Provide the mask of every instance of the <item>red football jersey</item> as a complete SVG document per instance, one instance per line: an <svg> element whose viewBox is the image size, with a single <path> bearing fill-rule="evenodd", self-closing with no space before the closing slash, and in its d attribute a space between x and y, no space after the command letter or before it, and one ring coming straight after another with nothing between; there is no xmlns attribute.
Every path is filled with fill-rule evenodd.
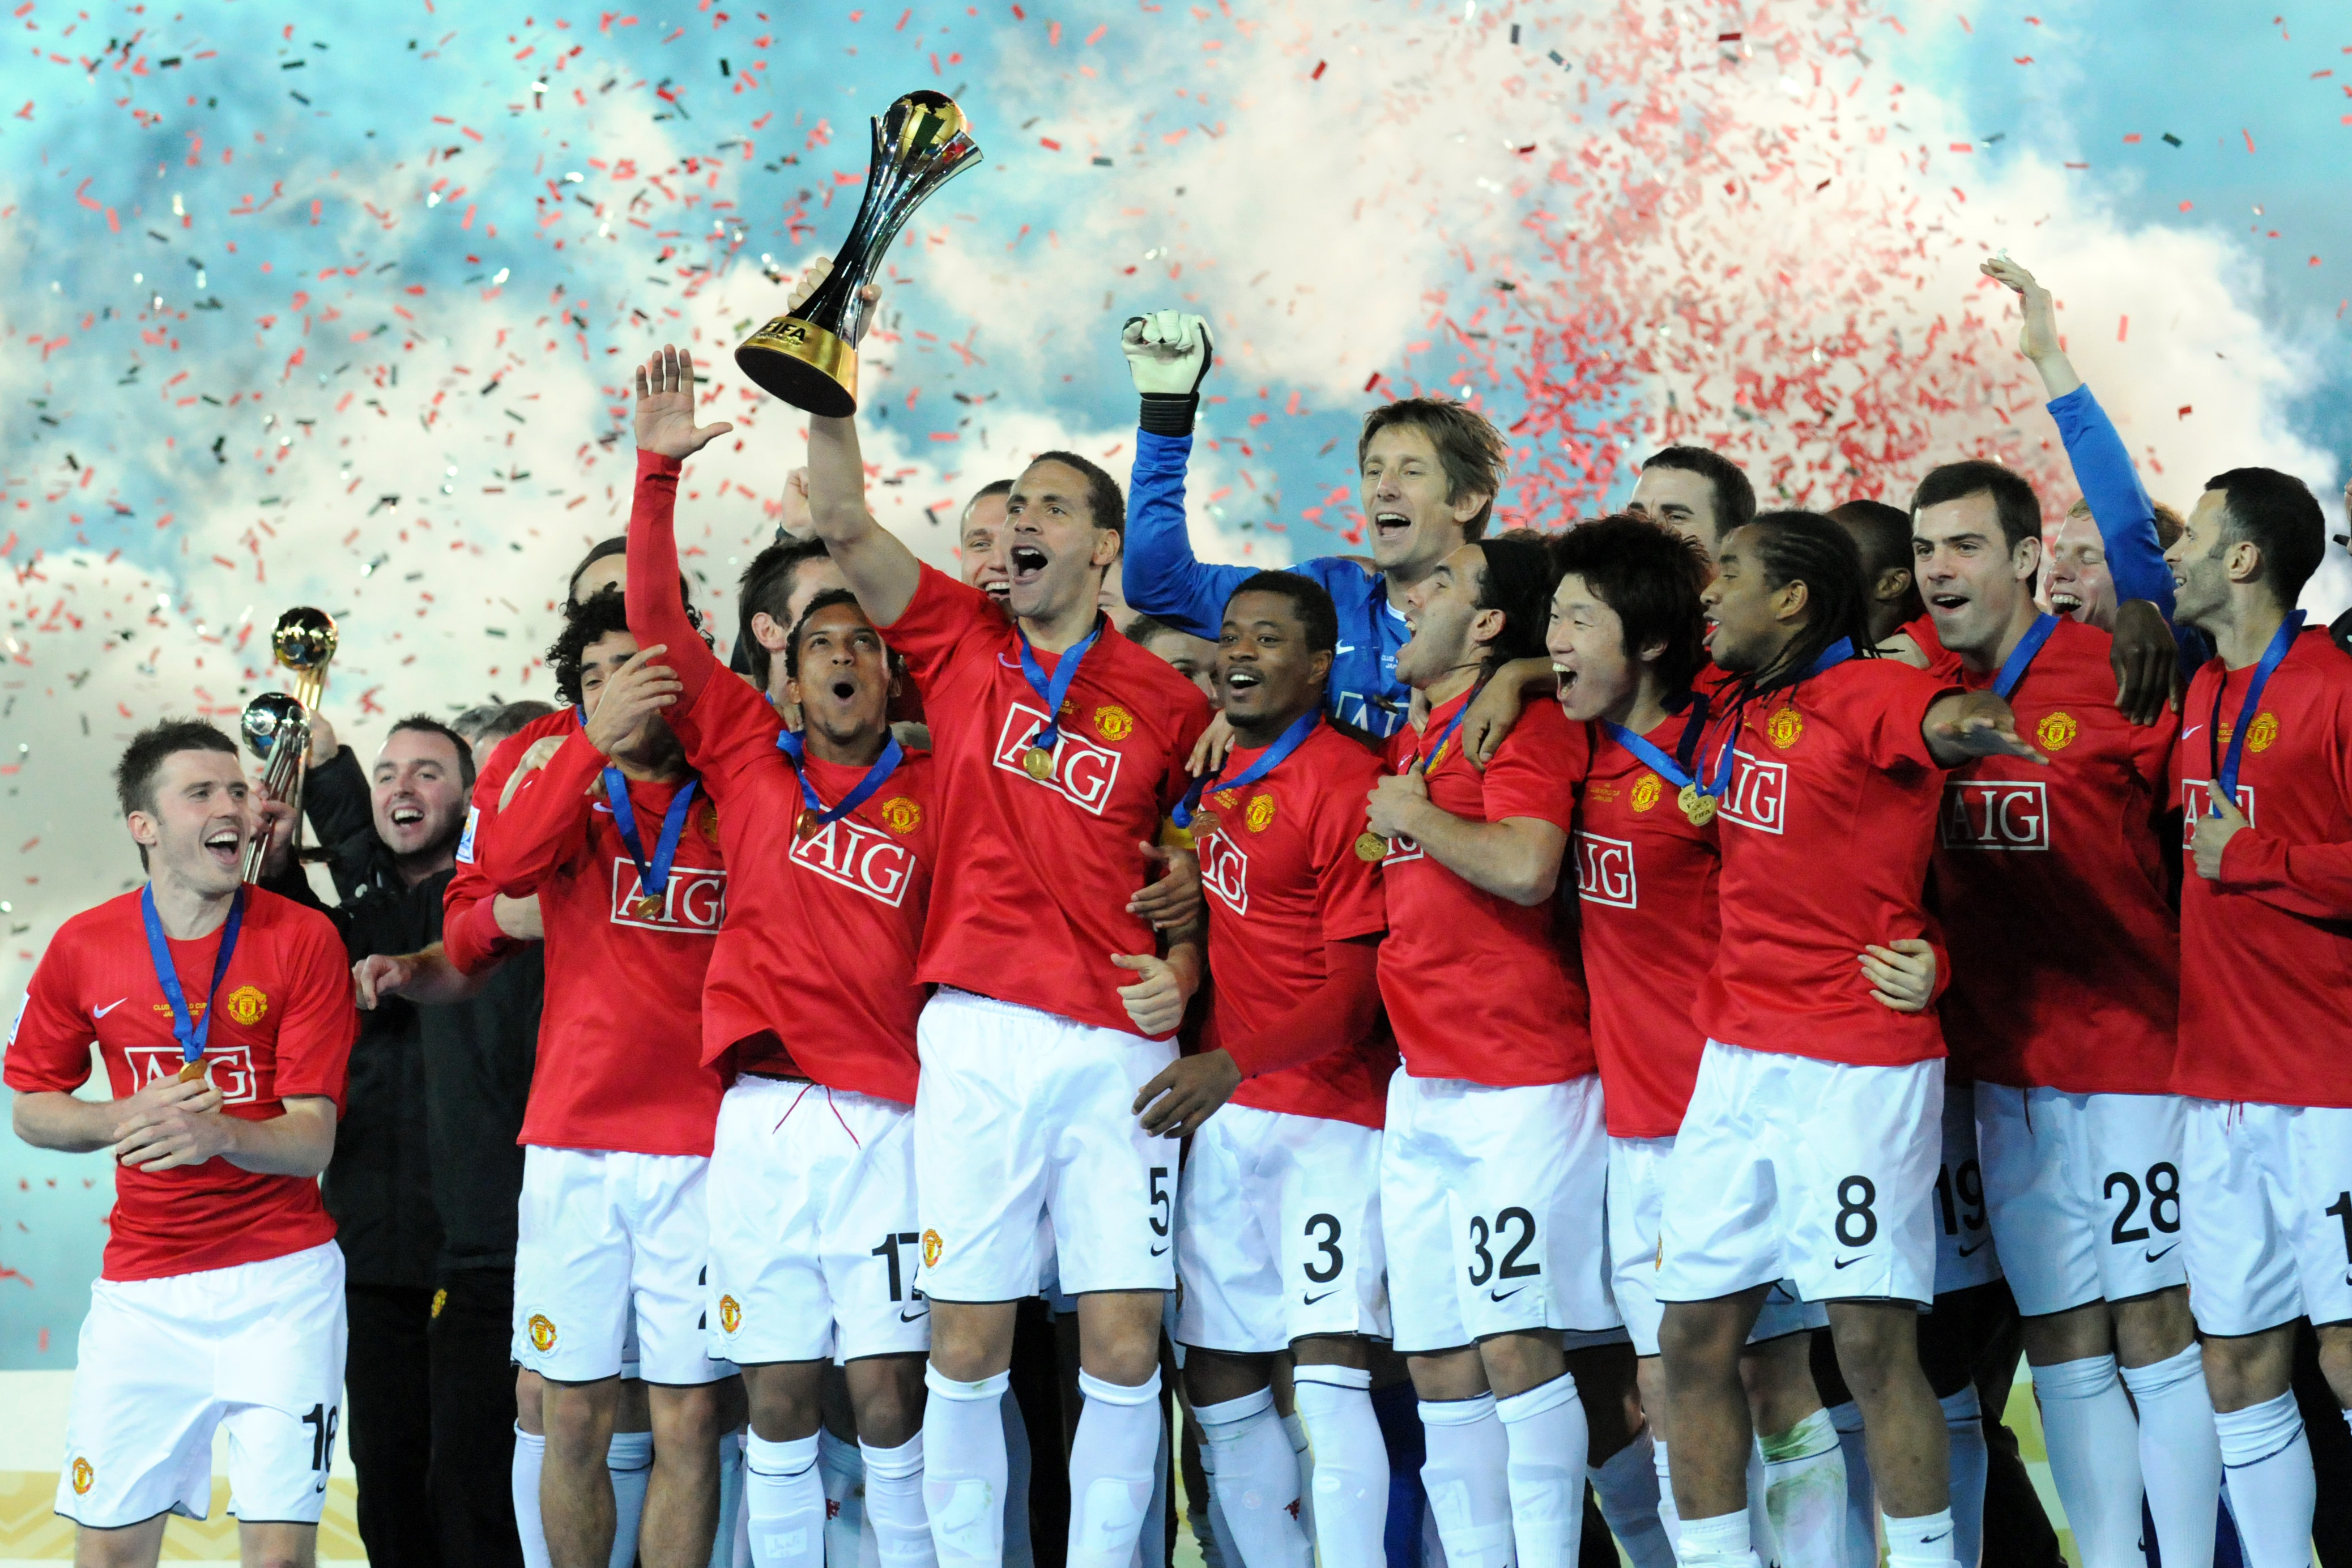
<svg viewBox="0 0 2352 1568"><path fill-rule="evenodd" d="M252 1121L273 1119L289 1098L325 1097L341 1112L348 1058L359 1026L343 942L325 915L257 888L247 888L240 937L216 993L205 1049L209 1079L224 1095L223 1114ZM178 1073L183 1060L171 1008L152 966L137 890L72 917L60 927L36 970L6 1051L5 1079L17 1092L74 1092L90 1077L90 1044L98 1043L112 1094L118 1100ZM217 1156L198 1165L157 1172L120 1165L100 1275L109 1280L135 1280L209 1270L284 1256L328 1242L336 1233L315 1179L247 1172ZM202 1019L222 936L218 931L196 942L171 942L173 967L193 1016Z"/></svg>
<svg viewBox="0 0 2352 1568"><path fill-rule="evenodd" d="M1382 864L1391 934L1380 948L1381 989L1407 1070L1416 1077L1458 1079L1495 1087L1559 1083L1596 1070L1584 984L1559 899L1528 908L1478 889L1427 855L1416 841L1394 839ZM1585 770L1584 736L1548 698L1528 704L1483 773L1467 761L1460 746L1449 743L1425 776L1433 804L1458 818L1484 822L1536 817L1572 833L1574 782ZM1419 731L1408 723L1388 740L1389 766L1400 773L1413 765L1425 734L1433 747L1470 696L1466 693L1436 708ZM1563 897L1570 868L1562 866Z"/></svg>
<svg viewBox="0 0 2352 1568"><path fill-rule="evenodd" d="M1938 987L1949 973L1937 925L1924 906L1924 889L1945 777L1929 752L1920 727L1933 701L1956 688L1890 658L1855 658L1712 720L1699 754L1711 777L1722 745L1735 745L1735 773L1717 819L1722 853L1717 960L1700 993L1692 1019L1711 1038L1753 1049L1860 1065L1899 1065L1945 1055L1936 1014L1897 1014L1875 1000L1858 963L1866 943L1924 936L1938 948Z"/></svg>
<svg viewBox="0 0 2352 1568"><path fill-rule="evenodd" d="M1959 656L1944 647L1931 613L1924 612L1897 629L1909 636L1927 659L1927 672L1947 681L1960 679L1963 666Z"/></svg>
<svg viewBox="0 0 2352 1568"><path fill-rule="evenodd" d="M2011 697L2019 731L2051 759L2048 766L2011 758L1976 759L1946 775L1932 874L1952 973L1940 1014L1956 1075L2019 1087L2049 1087L2073 1093L2168 1093L2175 1050L2179 935L2169 900L2164 818L2172 804L2169 777L2176 725L2132 726L2116 708L2108 633L2062 616ZM1962 673L1969 689L1989 689L1995 676Z"/></svg>
<svg viewBox="0 0 2352 1568"><path fill-rule="evenodd" d="M2182 963L2176 1091L2204 1099L2316 1107L2352 1107L2352 1023L2347 1022L2347 977L2352 977L2352 663L2321 626L2305 629L2267 682L2242 749L2236 799L2249 824L2226 846L2219 883L2198 875L2188 845L2180 920ZM2225 755L2252 674L2252 667L2226 671L2216 658L2197 673L2185 698L2176 763L2186 837L2210 805L2215 689L2221 686L2219 740Z"/></svg>
<svg viewBox="0 0 2352 1568"><path fill-rule="evenodd" d="M1580 952L1591 998L1591 1030L1603 1085L1608 1131L1620 1138L1663 1138L1678 1132L1696 1079L1706 1038L1692 1023L1693 1005L1717 957L1720 854L1715 824L1695 825L1679 805L1679 790L1614 741L1599 724L1589 725L1590 767L1580 800L1577 840ZM1684 737L1686 714L1669 717L1643 737L1671 758Z"/></svg>
<svg viewBox="0 0 2352 1568"><path fill-rule="evenodd" d="M1354 842L1364 828L1364 799L1383 771L1381 756L1325 722L1270 773L1242 790L1212 792L1201 804L1215 826L1195 836L1207 905L1210 967L1216 979L1207 1048L1265 1030L1327 980L1326 942L1379 934L1387 927L1381 868L1355 854ZM1232 1098L1234 1104L1381 1127L1397 1051L1383 1024L1351 1049L1245 1079ZM1263 753L1236 746L1223 767L1225 778L1240 777Z"/></svg>
<svg viewBox="0 0 2352 1568"><path fill-rule="evenodd" d="M457 852L454 874L445 891L443 946L446 956L462 973L477 973L524 945L505 935L496 924L491 902L496 890L476 863L475 846L485 826L496 818L505 786L531 746L544 737L568 735L579 727L578 716L568 707L531 721L494 749L488 759L480 760L470 800L467 826Z"/></svg>
<svg viewBox="0 0 2352 1568"><path fill-rule="evenodd" d="M1024 772L1020 758L1047 718L1024 672L1017 633L985 595L925 565L913 601L885 634L921 684L938 763L939 833L947 851L938 867L917 977L1098 1026L1133 1032L1118 991L1133 978L1108 955L1155 952L1155 933L1125 907L1150 875L1139 844L1156 841L1162 815L1190 788L1184 763L1208 719L1205 700L1189 680L1108 626L1088 653L1065 700L1052 779L1041 784ZM1050 677L1059 659L1041 651L1037 661Z"/></svg>
<svg viewBox="0 0 2352 1568"><path fill-rule="evenodd" d="M707 798L695 801L680 837L659 913L642 917L632 907L643 894L638 871L600 789L604 758L576 727L549 764L526 778L508 807L475 842L478 862L495 892L539 896L545 935L546 987L532 1086L520 1143L658 1154L709 1154L723 1083L701 1060L700 999L715 939L725 915L728 874L719 853L716 814ZM627 786L641 841L649 858L677 786L635 780Z"/></svg>
<svg viewBox="0 0 2352 1568"><path fill-rule="evenodd" d="M742 1070L804 1075L828 1086L912 1103L917 1085L916 1024L926 993L914 978L936 850L931 754L909 751L884 784L853 811L803 839L794 830L804 805L798 773L776 743L782 724L764 695L720 664L689 623L677 592L677 564L672 524L679 463L642 452L629 535L629 619L642 647L658 645L686 689L666 715L716 809L723 862L730 867L726 917L710 956L701 1002L702 1061L714 1064L740 1042L733 1065ZM835 805L857 786L866 771L810 758L809 773L823 806Z"/></svg>

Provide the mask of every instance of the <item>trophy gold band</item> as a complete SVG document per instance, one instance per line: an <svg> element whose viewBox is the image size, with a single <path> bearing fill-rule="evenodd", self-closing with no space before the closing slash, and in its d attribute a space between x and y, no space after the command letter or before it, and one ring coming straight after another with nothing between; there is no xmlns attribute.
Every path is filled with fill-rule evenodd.
<svg viewBox="0 0 2352 1568"><path fill-rule="evenodd" d="M293 675L294 693L265 692L252 700L241 713L239 728L247 748L263 763L262 788L268 798L289 802L295 814L294 833L298 847L301 837L301 799L307 773L312 713L322 698L330 663L337 648L338 630L332 616L317 608L297 607L281 615L270 637L276 662ZM246 883L258 882L268 852L269 834L263 830L247 845L241 877Z"/></svg>
<svg viewBox="0 0 2352 1568"><path fill-rule="evenodd" d="M862 337L866 304L861 294L909 216L938 188L982 157L958 104L942 93L920 90L902 96L870 123L872 150L867 182L855 222L833 263L831 273L799 308L769 322L737 346L736 363L754 383L785 402L810 413L842 418L856 412L857 343Z"/></svg>

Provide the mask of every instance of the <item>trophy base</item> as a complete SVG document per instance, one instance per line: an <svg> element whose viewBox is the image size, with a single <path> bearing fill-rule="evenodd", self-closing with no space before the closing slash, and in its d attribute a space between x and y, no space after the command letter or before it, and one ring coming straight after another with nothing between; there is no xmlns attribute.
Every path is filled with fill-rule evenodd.
<svg viewBox="0 0 2352 1568"><path fill-rule="evenodd" d="M856 350L836 334L810 321L789 316L777 317L738 346L735 356L739 367L760 387L795 407L824 417L845 417L856 412Z"/></svg>

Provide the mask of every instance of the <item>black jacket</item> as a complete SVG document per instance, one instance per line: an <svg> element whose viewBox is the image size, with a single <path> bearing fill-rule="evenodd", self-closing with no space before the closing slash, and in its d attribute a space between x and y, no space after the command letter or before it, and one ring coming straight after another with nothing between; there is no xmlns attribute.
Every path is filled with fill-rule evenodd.
<svg viewBox="0 0 2352 1568"><path fill-rule="evenodd" d="M529 1093L543 986L539 950L535 944L507 962L471 1001L448 1006L423 1006L394 997L366 1014L352 1054L348 1102L323 1189L354 1283L430 1286L443 1269L512 1267L523 1158L517 1142ZM352 957L415 952L439 940L447 870L406 887L374 830L369 785L350 749L310 774L304 808L320 840L341 904L331 911Z"/></svg>

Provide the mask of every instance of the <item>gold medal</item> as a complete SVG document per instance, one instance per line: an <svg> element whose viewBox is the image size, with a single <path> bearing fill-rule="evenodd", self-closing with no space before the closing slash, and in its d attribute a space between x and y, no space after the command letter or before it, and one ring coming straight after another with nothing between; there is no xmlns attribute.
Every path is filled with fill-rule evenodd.
<svg viewBox="0 0 2352 1568"><path fill-rule="evenodd" d="M1717 812L1719 804L1715 796L1703 793L1694 783L1682 787L1678 796L1678 804L1685 816L1695 826L1703 827L1712 821Z"/></svg>
<svg viewBox="0 0 2352 1568"><path fill-rule="evenodd" d="M664 901L662 898L649 894L641 896L632 901L629 907L632 914L636 918L648 921L659 918L664 910Z"/></svg>
<svg viewBox="0 0 2352 1568"><path fill-rule="evenodd" d="M1391 847L1389 840L1368 829L1355 840L1355 851L1360 859L1368 862L1378 862L1385 858Z"/></svg>
<svg viewBox="0 0 2352 1568"><path fill-rule="evenodd" d="M814 836L821 826L817 812L812 808L804 807L796 821L795 833L797 838L805 840Z"/></svg>
<svg viewBox="0 0 2352 1568"><path fill-rule="evenodd" d="M1020 763L1024 770L1033 780L1041 783L1050 782L1054 772L1054 753L1041 748L1031 747L1023 753Z"/></svg>
<svg viewBox="0 0 2352 1568"><path fill-rule="evenodd" d="M203 1058L194 1061L185 1062L178 1071L177 1079L182 1082L200 1082L206 1079L206 1068Z"/></svg>
<svg viewBox="0 0 2352 1568"><path fill-rule="evenodd" d="M1195 812L1190 826L1190 830L1196 843L1217 831L1219 825L1219 819L1215 813L1205 811Z"/></svg>

